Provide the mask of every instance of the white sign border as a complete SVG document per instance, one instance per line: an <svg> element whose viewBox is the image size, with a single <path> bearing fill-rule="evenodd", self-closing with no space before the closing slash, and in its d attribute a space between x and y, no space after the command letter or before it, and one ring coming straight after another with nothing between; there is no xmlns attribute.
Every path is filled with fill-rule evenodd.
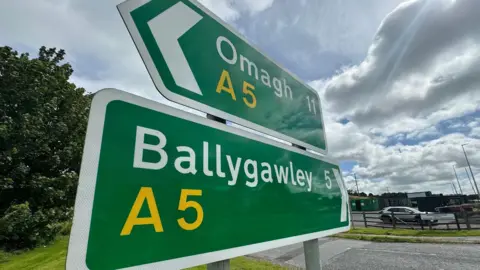
<svg viewBox="0 0 480 270"><path fill-rule="evenodd" d="M171 91L165 86L141 37L130 13L130 12L151 1L149 0L127 0L117 6L121 16L141 57L154 84L158 91L169 100L216 116L272 136L295 144L325 155L328 153L328 145L327 143L325 123L322 110L321 100L318 92L305 83L287 69L270 58L258 48L247 41L245 37L227 24L221 19L195 0L187 0L189 1L226 28L253 48L308 89L316 96L319 102L319 110L321 117L323 128L323 136L325 143L325 149L309 144L279 132L264 127L242 118L225 112L175 93Z"/></svg>
<svg viewBox="0 0 480 270"><path fill-rule="evenodd" d="M90 112L83 154L79 181L75 203L73 223L68 247L66 269L88 269L86 262L86 256L97 175L107 105L112 101L117 100L123 101L196 123L274 146L322 161L331 163L338 166L338 163L327 157L322 157L270 139L183 111L116 89L104 89L97 92L93 99ZM131 267L123 269L181 269L254 253L269 249L289 245L350 230L351 224L350 218L348 226L270 241L195 255Z"/></svg>

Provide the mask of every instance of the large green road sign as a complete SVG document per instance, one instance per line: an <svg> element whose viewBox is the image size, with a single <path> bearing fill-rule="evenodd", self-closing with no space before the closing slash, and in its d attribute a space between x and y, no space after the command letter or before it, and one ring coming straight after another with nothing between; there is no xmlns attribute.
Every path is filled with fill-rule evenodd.
<svg viewBox="0 0 480 270"><path fill-rule="evenodd" d="M102 90L94 96L89 119L67 261L67 269L113 269L137 266L158 269L177 269L216 261L338 233L349 229L347 194L338 166L325 158L210 120L178 110L117 90Z"/></svg>
<svg viewBox="0 0 480 270"><path fill-rule="evenodd" d="M195 0L129 0L117 6L156 87L165 97L173 101L237 123L270 135L325 154L327 149L321 106L318 93L293 75L272 61Z"/></svg>

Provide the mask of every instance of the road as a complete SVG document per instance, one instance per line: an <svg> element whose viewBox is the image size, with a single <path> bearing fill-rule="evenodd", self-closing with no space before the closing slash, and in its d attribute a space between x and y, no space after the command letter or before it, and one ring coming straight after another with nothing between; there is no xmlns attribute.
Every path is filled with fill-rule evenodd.
<svg viewBox="0 0 480 270"><path fill-rule="evenodd" d="M368 226L376 227L391 228L394 226L391 224L386 224L382 222L379 218L379 214L376 212L366 212L366 218L368 222ZM435 229L440 229L444 230L449 229L457 229L456 224L454 220L450 221L446 220L442 220L438 222L443 224L437 224L432 227ZM354 227L365 227L363 215L361 212L352 212L352 217L353 223L352 221ZM420 229L421 227L420 225L415 223L410 222L403 224L397 221L396 228L412 228ZM471 228L480 229L480 221L478 217L469 219L471 223ZM467 229L466 224L460 224L461 229ZM460 223L464 222L463 218L458 220ZM424 225L425 229L429 229L427 225ZM478 224L472 224L476 222ZM448 225L445 223L450 223Z"/></svg>
<svg viewBox="0 0 480 270"><path fill-rule="evenodd" d="M323 238L319 240L320 257L323 270L355 269L366 270L385 269L400 270L409 269L436 270L440 269L459 270L479 269L480 261L480 246L468 244L463 245L451 244L421 244L399 243L376 243L364 241L330 238ZM299 269L304 269L305 265L304 263L303 248L302 244L296 244L254 254L253 257L265 259Z"/></svg>

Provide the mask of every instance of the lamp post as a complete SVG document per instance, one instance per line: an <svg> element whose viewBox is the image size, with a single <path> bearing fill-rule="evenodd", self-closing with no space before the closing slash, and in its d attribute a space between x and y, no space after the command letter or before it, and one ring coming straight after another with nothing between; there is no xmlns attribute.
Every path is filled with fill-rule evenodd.
<svg viewBox="0 0 480 270"><path fill-rule="evenodd" d="M466 159L467 163L468 166L474 183L476 188L477 194L477 195L480 199L480 194L477 183L476 182L475 177L474 175L470 164L465 150L463 146L467 144L463 144L461 145Z"/></svg>
<svg viewBox="0 0 480 270"><path fill-rule="evenodd" d="M461 187L461 185L459 181L458 176L455 169L455 165L453 165L453 168L456 178L459 188L460 192L460 195L463 195L463 191Z"/></svg>
<svg viewBox="0 0 480 270"><path fill-rule="evenodd" d="M452 182L451 182L454 192L454 194L458 195L458 193L454 183L452 179Z"/></svg>
<svg viewBox="0 0 480 270"><path fill-rule="evenodd" d="M472 187L473 193L474 195L476 192L475 187L470 177L466 167L464 168L469 181Z"/></svg>
<svg viewBox="0 0 480 270"><path fill-rule="evenodd" d="M356 173L354 173L354 177L357 191L358 196L359 195L359 191L358 184L356 176Z"/></svg>

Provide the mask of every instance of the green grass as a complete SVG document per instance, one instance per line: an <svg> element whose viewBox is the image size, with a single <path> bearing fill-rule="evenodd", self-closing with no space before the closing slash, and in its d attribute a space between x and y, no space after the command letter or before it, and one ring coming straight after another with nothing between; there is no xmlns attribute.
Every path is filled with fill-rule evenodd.
<svg viewBox="0 0 480 270"><path fill-rule="evenodd" d="M273 264L269 262L246 257L239 257L231 260L231 264L230 268L231 270L256 269L283 270L292 269L290 268L289 268ZM192 267L194 268L189 268L189 270L205 270L207 269L205 265L201 265L203 266Z"/></svg>
<svg viewBox="0 0 480 270"><path fill-rule="evenodd" d="M392 237L377 235L363 235L343 234L339 234L334 237L348 239L361 240L375 242L386 242L409 243L437 243L460 244L466 244L462 241L446 241L441 239L424 237L421 238L417 237L401 237L403 238L396 237ZM480 244L480 241L471 241L470 244Z"/></svg>
<svg viewBox="0 0 480 270"><path fill-rule="evenodd" d="M20 269L25 270L56 270L65 269L65 264L68 242L68 237L62 236L52 244L46 247L39 247L33 250L17 254L8 253L0 251L0 269L5 270L16 270ZM231 260L231 270L250 269L262 269L283 270L288 268L276 265L269 262L246 257L239 257ZM191 270L202 270L206 269L206 266L197 266L199 267L189 268Z"/></svg>
<svg viewBox="0 0 480 270"><path fill-rule="evenodd" d="M68 241L68 237L61 237L54 243L46 247L39 247L33 250L22 253L17 255L3 252L0 251L0 269L4 270L29 269L47 270L54 269L65 269L65 263Z"/></svg>
<svg viewBox="0 0 480 270"><path fill-rule="evenodd" d="M343 234L359 234L382 235L403 236L407 236L440 237L452 237L475 236L480 236L480 230L463 230L459 231L455 230L420 230L398 229L392 229L370 228L357 228L353 229Z"/></svg>

